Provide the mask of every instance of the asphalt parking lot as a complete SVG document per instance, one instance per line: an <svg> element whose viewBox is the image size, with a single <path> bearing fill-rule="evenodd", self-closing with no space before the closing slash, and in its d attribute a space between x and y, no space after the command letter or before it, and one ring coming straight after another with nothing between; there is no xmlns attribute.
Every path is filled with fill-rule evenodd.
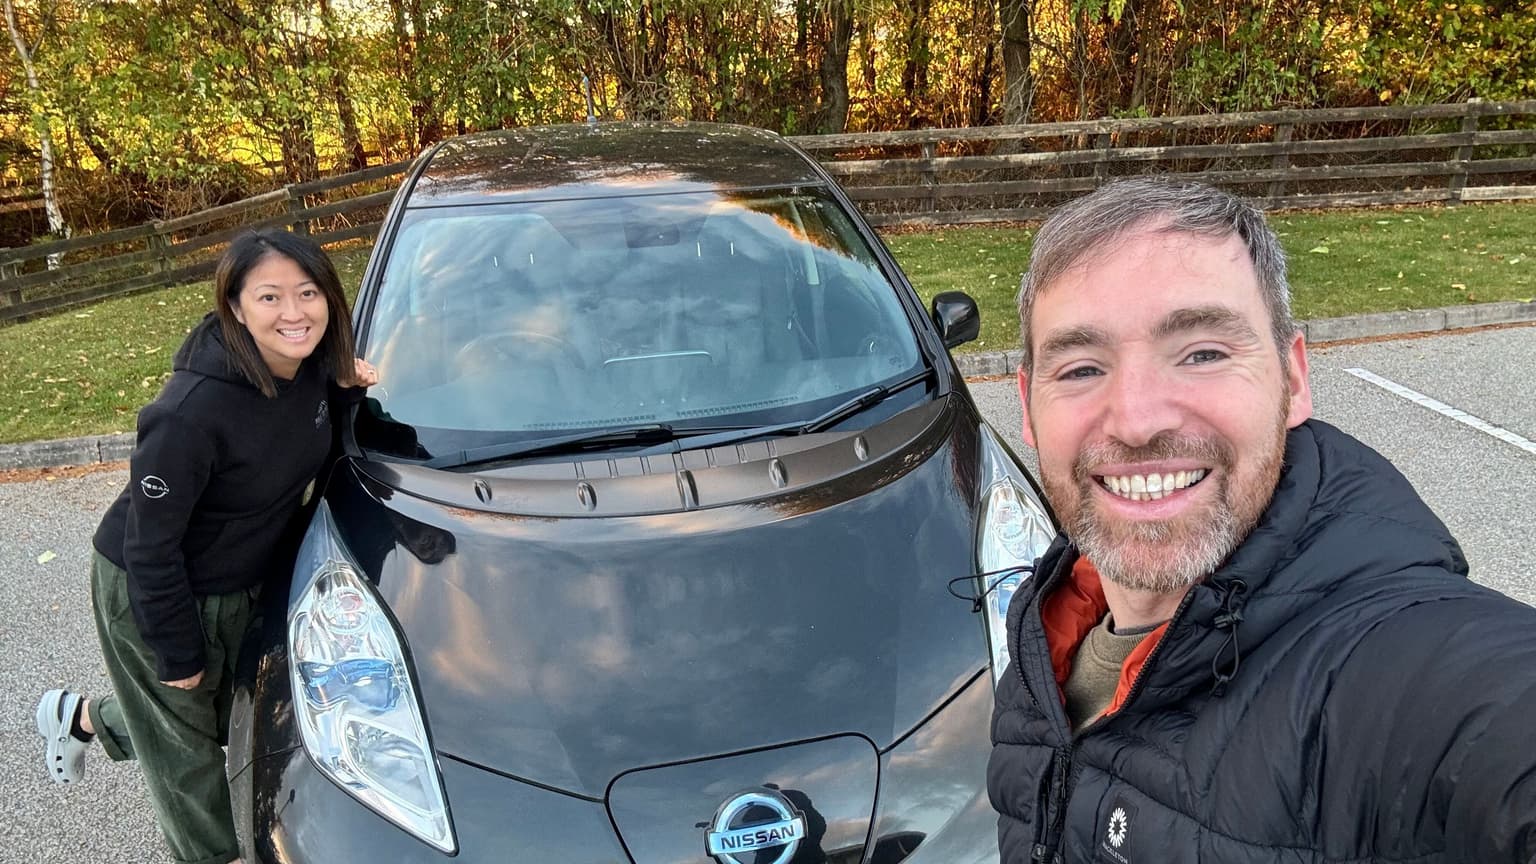
<svg viewBox="0 0 1536 864"><path fill-rule="evenodd" d="M1311 377L1318 415L1371 444L1393 460L1463 543L1476 580L1536 605L1536 554L1530 520L1536 513L1536 452L1518 445L1536 438L1536 327L1529 326L1363 344L1330 346L1312 351ZM91 694L106 690L89 609L87 578L89 539L100 514L125 481L125 472L112 469L75 478L0 485L0 693L0 799L9 801L7 818L0 820L0 863L120 861L129 864L167 861L134 765L110 764L97 747L88 754L86 782L76 787L55 787L45 777L32 714L37 696L46 688L66 685ZM1029 457L1019 436L1020 412L1012 380L974 382L971 389L984 412L1022 456ZM1403 397L1403 387L1506 432L1506 438ZM1396 393L1350 369L1399 385Z"/></svg>

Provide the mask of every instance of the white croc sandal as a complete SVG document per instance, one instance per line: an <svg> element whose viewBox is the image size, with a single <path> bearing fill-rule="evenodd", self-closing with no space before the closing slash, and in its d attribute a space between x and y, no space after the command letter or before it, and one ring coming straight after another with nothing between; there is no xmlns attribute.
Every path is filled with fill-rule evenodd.
<svg viewBox="0 0 1536 864"><path fill-rule="evenodd" d="M47 741L46 760L48 773L56 784L67 785L83 779L85 756L88 743L77 738L70 732L74 717L82 701L79 695L66 690L54 689L46 692L38 704L36 718L38 732Z"/></svg>

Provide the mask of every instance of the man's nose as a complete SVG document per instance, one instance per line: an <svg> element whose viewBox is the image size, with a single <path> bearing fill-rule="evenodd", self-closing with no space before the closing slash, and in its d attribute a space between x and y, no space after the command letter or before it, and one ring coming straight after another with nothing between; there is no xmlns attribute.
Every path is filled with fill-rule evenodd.
<svg viewBox="0 0 1536 864"><path fill-rule="evenodd" d="M1105 433L1129 447L1138 447L1146 444L1159 433L1179 428L1184 421L1174 386L1165 372L1150 364L1126 363L1112 372L1108 396L1110 403L1107 407Z"/></svg>

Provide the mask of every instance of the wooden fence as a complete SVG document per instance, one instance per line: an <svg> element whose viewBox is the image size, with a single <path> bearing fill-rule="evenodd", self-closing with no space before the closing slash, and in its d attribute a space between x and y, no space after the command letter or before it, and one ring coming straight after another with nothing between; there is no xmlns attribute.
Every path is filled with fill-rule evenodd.
<svg viewBox="0 0 1536 864"><path fill-rule="evenodd" d="M0 322L18 321L106 297L209 278L225 245L243 230L283 226L311 234L324 245L375 236L399 176L410 163L400 162L310 182L290 185L250 198L168 220L32 246L0 250ZM61 266L47 267L49 256L58 256Z"/></svg>
<svg viewBox="0 0 1536 864"><path fill-rule="evenodd" d="M935 225L1039 219L1055 205L1121 176L1150 173L1199 180L1232 189L1267 208L1306 208L1536 199L1536 100L1504 103L1473 101L1456 104L1238 113L1200 116L1089 121L1002 127L803 137L795 139L837 177L875 225Z"/></svg>
<svg viewBox="0 0 1536 864"><path fill-rule="evenodd" d="M875 225L937 225L1038 219L1057 204L1121 176L1149 173L1202 180L1237 191L1268 208L1306 208L1536 199L1536 100L1498 103L1475 101L1454 104L1266 112L799 137L791 139L824 164ZM406 162L279 189L239 202L148 225L0 252L0 322L15 321L103 297L208 277L223 246L242 229L281 226L305 230L326 244L374 236ZM63 266L48 270L47 257L59 256Z"/></svg>

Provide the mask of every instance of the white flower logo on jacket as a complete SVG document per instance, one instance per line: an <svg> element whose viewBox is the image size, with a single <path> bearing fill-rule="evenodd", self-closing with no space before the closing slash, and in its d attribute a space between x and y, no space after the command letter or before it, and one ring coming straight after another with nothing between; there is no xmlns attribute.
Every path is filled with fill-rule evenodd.
<svg viewBox="0 0 1536 864"><path fill-rule="evenodd" d="M1123 845L1126 839L1128 831L1128 816L1123 808L1116 808L1111 815L1107 835L1108 842L1117 849Z"/></svg>

